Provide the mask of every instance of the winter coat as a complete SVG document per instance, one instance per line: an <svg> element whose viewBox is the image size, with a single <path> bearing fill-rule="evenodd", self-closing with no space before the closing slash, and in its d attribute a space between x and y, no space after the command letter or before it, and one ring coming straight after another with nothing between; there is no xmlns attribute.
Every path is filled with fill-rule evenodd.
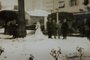
<svg viewBox="0 0 90 60"><path fill-rule="evenodd" d="M65 22L61 24L63 25L61 27L62 33L67 33L68 31L68 24L69 23Z"/></svg>
<svg viewBox="0 0 90 60"><path fill-rule="evenodd" d="M53 26L51 25L53 25L52 22L47 22L47 30L48 32L52 32L53 27L52 29Z"/></svg>

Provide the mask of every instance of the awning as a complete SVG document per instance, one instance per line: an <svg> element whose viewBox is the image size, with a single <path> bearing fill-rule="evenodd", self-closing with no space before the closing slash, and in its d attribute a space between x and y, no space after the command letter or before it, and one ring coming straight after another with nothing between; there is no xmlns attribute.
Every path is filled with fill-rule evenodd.
<svg viewBox="0 0 90 60"><path fill-rule="evenodd" d="M30 16L48 16L48 14L51 14L49 12L42 10L36 10L32 11L27 11Z"/></svg>

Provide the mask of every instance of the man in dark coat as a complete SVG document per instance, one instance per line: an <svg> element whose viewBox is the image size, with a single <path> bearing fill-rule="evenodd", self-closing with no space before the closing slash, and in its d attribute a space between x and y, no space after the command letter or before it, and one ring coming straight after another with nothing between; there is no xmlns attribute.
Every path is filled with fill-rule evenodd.
<svg viewBox="0 0 90 60"><path fill-rule="evenodd" d="M62 24L61 29L63 37L63 39L66 39L68 31L68 24L66 20L65 18Z"/></svg>
<svg viewBox="0 0 90 60"><path fill-rule="evenodd" d="M57 29L58 39L60 39L61 33L61 23L59 19L59 23L57 25Z"/></svg>
<svg viewBox="0 0 90 60"><path fill-rule="evenodd" d="M17 33L16 35L17 32L17 29L16 20L12 20L10 24L11 33L13 36L13 38L16 38Z"/></svg>
<svg viewBox="0 0 90 60"><path fill-rule="evenodd" d="M85 18L80 26L80 29L79 29L82 37L88 37L89 36L88 32L89 34L89 28L88 23L86 18Z"/></svg>
<svg viewBox="0 0 90 60"><path fill-rule="evenodd" d="M84 25L83 23L84 27L84 36L88 38L90 41L90 21L89 23L88 19L85 18L84 21Z"/></svg>
<svg viewBox="0 0 90 60"><path fill-rule="evenodd" d="M88 38L90 42L90 22L88 22L88 27L89 27L87 39Z"/></svg>
<svg viewBox="0 0 90 60"><path fill-rule="evenodd" d="M52 32L55 39L56 39L57 33L57 24L55 20L53 20L52 25Z"/></svg>
<svg viewBox="0 0 90 60"><path fill-rule="evenodd" d="M48 38L52 38L52 24L51 19L50 17L47 23L47 26Z"/></svg>

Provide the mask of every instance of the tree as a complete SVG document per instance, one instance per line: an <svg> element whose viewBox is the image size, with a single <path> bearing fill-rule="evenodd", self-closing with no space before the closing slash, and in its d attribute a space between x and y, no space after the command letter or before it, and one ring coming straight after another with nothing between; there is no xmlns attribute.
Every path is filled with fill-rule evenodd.
<svg viewBox="0 0 90 60"><path fill-rule="evenodd" d="M5 30L4 28L4 34L8 34L10 31L10 29L9 31L7 26L8 22L15 20L17 21L18 17L17 11L7 10L3 10L1 11L0 12L0 22L3 21L4 22L4 26Z"/></svg>
<svg viewBox="0 0 90 60"><path fill-rule="evenodd" d="M89 4L89 0L84 0L84 3L82 4L87 5Z"/></svg>
<svg viewBox="0 0 90 60"><path fill-rule="evenodd" d="M25 37L26 36L26 32L25 25L26 25L25 20L25 15L24 4L24 0L18 0L18 14L19 12L18 21L18 26L17 33L17 37Z"/></svg>

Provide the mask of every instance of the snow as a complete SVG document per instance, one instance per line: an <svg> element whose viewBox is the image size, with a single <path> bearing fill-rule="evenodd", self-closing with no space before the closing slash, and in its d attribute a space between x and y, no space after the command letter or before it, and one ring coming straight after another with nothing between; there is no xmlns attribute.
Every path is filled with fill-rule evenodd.
<svg viewBox="0 0 90 60"><path fill-rule="evenodd" d="M28 59L30 55L30 54L34 55L35 59L34 57L34 60L55 60L50 54L51 50L54 49L61 48L62 56L61 58L63 58L58 60L65 60L64 57L65 59L65 55L71 56L72 54L77 52L76 47L78 46L84 48L83 51L83 56L90 56L90 42L87 38L83 37L85 38L79 37L67 37L67 38L66 40L62 39L62 36L61 39L48 39L46 35L44 38L45 39L40 40L36 38L35 39L33 33L32 35L28 34L25 38L8 39L10 38L12 36L7 35L4 35L0 34L0 39L1 37L0 41L0 45L4 50L5 51L1 54L0 59L1 60L28 60ZM85 57L81 60L90 60L90 57ZM79 60L79 58L76 58L76 60ZM8 36L9 38L7 39Z"/></svg>

